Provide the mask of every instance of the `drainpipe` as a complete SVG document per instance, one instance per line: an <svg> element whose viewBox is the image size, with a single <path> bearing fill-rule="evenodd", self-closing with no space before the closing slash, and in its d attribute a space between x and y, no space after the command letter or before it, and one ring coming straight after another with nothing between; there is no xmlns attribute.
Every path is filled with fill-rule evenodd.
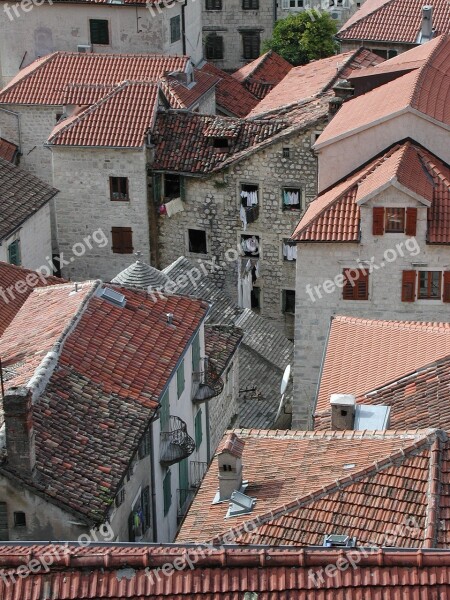
<svg viewBox="0 0 450 600"><path fill-rule="evenodd" d="M1 107L0 106L0 110L8 114L10 114L16 117L18 125L18 132L19 142L18 144L20 153L22 154L21 142L22 138L21 133L20 116L19 113L17 113L8 109Z"/></svg>
<svg viewBox="0 0 450 600"><path fill-rule="evenodd" d="M155 460L154 442L153 425L156 420L156 413L150 424L150 442L151 454L150 458L151 480L151 484L152 492L151 496L152 510L152 517L153 539L154 542L157 542L158 536L157 527L156 504L155 474L155 469L154 458Z"/></svg>
<svg viewBox="0 0 450 600"><path fill-rule="evenodd" d="M273 7L274 23L276 23L277 19L277 0L273 0Z"/></svg>
<svg viewBox="0 0 450 600"><path fill-rule="evenodd" d="M187 52L186 47L186 43L185 18L185 9L187 5L187 0L185 0L183 4L181 5L182 17L182 37L183 51L183 55L186 56Z"/></svg>

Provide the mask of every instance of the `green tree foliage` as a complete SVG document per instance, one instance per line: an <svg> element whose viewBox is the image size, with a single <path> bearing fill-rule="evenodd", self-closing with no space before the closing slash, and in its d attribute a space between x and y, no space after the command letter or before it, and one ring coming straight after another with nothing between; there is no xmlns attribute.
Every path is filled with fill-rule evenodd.
<svg viewBox="0 0 450 600"><path fill-rule="evenodd" d="M338 47L334 37L337 30L335 22L327 12L306 11L294 15L290 15L286 18L278 21L275 24L272 38L263 43L264 52L271 49L295 66L305 64L311 60L323 58L333 55Z"/></svg>

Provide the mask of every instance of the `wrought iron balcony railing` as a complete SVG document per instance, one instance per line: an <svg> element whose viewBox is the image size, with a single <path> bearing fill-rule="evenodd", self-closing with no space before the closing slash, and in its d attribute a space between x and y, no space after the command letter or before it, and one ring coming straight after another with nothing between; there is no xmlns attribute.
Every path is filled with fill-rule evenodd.
<svg viewBox="0 0 450 600"><path fill-rule="evenodd" d="M176 416L170 415L169 422L166 431L162 431L160 435L160 460L161 464L168 466L181 461L191 455L195 449L195 441L191 438L187 432L187 428L186 424L183 420Z"/></svg>
<svg viewBox="0 0 450 600"><path fill-rule="evenodd" d="M221 394L224 387L224 383L220 376L217 373L214 367L208 359L204 358L202 361L203 365L200 371L193 374L193 383L192 398L194 403L201 403L211 399Z"/></svg>

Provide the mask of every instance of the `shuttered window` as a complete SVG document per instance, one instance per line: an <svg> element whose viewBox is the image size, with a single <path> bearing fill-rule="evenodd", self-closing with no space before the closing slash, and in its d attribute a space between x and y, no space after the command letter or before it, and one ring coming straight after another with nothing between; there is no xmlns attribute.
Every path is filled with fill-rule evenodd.
<svg viewBox="0 0 450 600"><path fill-rule="evenodd" d="M242 0L242 9L245 10L258 10L259 8L259 0Z"/></svg>
<svg viewBox="0 0 450 600"><path fill-rule="evenodd" d="M407 208L406 215L406 227L405 231L406 235L411 236L415 236L417 228L417 208Z"/></svg>
<svg viewBox="0 0 450 600"><path fill-rule="evenodd" d="M223 37L213 34L212 34L207 37L205 44L205 55L207 60L219 60L223 59L224 55L223 46Z"/></svg>
<svg viewBox="0 0 450 600"><path fill-rule="evenodd" d="M8 245L8 262L13 265L20 266L21 264L20 248L20 244L19 240L15 240L15 241Z"/></svg>
<svg viewBox="0 0 450 600"><path fill-rule="evenodd" d="M419 271L418 276L418 299L424 299L435 300L441 298L441 283L442 275L441 271Z"/></svg>
<svg viewBox="0 0 450 600"><path fill-rule="evenodd" d="M442 298L444 302L450 302L450 271L447 271L443 273L443 296Z"/></svg>
<svg viewBox="0 0 450 600"><path fill-rule="evenodd" d="M109 24L107 20L93 19L89 19L90 31L90 36L91 44L105 45L109 45Z"/></svg>
<svg viewBox="0 0 450 600"><path fill-rule="evenodd" d="M415 300L416 270L408 270L402 272L402 302L414 302Z"/></svg>
<svg viewBox="0 0 450 600"><path fill-rule="evenodd" d="M199 410L196 415L194 424L195 434L195 439L196 449L198 449L201 445L203 437L202 424L202 412L203 411Z"/></svg>
<svg viewBox="0 0 450 600"><path fill-rule="evenodd" d="M385 233L403 233L405 230L405 208L385 208Z"/></svg>
<svg viewBox="0 0 450 600"><path fill-rule="evenodd" d="M112 250L114 253L127 254L133 254L132 233L132 229L128 227L113 227L111 231L112 235Z"/></svg>
<svg viewBox="0 0 450 600"><path fill-rule="evenodd" d="M172 497L171 484L171 472L169 468L163 480L163 495L164 511L164 515L168 514L171 504Z"/></svg>
<svg viewBox="0 0 450 600"><path fill-rule="evenodd" d="M7 504L4 502L0 502L0 541L9 541L9 534L7 514Z"/></svg>
<svg viewBox="0 0 450 600"><path fill-rule="evenodd" d="M165 431L169 421L170 413L169 397L169 393L170 392L166 391L161 400L160 415L160 423L161 431Z"/></svg>
<svg viewBox="0 0 450 600"><path fill-rule="evenodd" d="M143 520L143 533L150 527L151 523L150 495L149 486L145 486L141 493L141 505Z"/></svg>
<svg viewBox="0 0 450 600"><path fill-rule="evenodd" d="M208 11L214 11L212 10L221 11L222 9L222 0L206 0L206 4L205 4L207 12Z"/></svg>
<svg viewBox="0 0 450 600"><path fill-rule="evenodd" d="M362 269L345 269L343 272L344 277L343 296L343 300L368 300L369 294L369 276L368 272Z"/></svg>
<svg viewBox="0 0 450 600"><path fill-rule="evenodd" d="M184 363L184 359L177 370L177 392L178 398L180 398L185 388L185 382Z"/></svg>
<svg viewBox="0 0 450 600"><path fill-rule="evenodd" d="M384 207L373 207L373 235L383 235L384 231Z"/></svg>
<svg viewBox="0 0 450 600"><path fill-rule="evenodd" d="M258 32L247 32L242 34L243 51L243 55L244 59L254 59L258 57L260 53L260 36Z"/></svg>
<svg viewBox="0 0 450 600"><path fill-rule="evenodd" d="M192 371L197 374L200 370L200 340L199 335L198 333L194 340L192 346Z"/></svg>

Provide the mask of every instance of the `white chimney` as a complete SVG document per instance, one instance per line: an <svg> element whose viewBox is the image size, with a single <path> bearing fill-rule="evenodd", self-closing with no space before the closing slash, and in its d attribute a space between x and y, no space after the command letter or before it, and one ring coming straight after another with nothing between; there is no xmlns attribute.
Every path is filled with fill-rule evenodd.
<svg viewBox="0 0 450 600"><path fill-rule="evenodd" d="M353 430L354 423L356 399L354 395L348 394L339 394L335 393L330 395L331 413L331 426L332 430Z"/></svg>
<svg viewBox="0 0 450 600"><path fill-rule="evenodd" d="M433 34L433 18L432 20L433 7L428 5L422 7L422 26L420 39L420 43L424 43L428 41L432 38Z"/></svg>
<svg viewBox="0 0 450 600"><path fill-rule="evenodd" d="M221 501L230 499L233 492L241 490L242 484L242 455L245 443L237 437L235 432L227 435L222 445L222 449L218 455L218 463L219 493Z"/></svg>

